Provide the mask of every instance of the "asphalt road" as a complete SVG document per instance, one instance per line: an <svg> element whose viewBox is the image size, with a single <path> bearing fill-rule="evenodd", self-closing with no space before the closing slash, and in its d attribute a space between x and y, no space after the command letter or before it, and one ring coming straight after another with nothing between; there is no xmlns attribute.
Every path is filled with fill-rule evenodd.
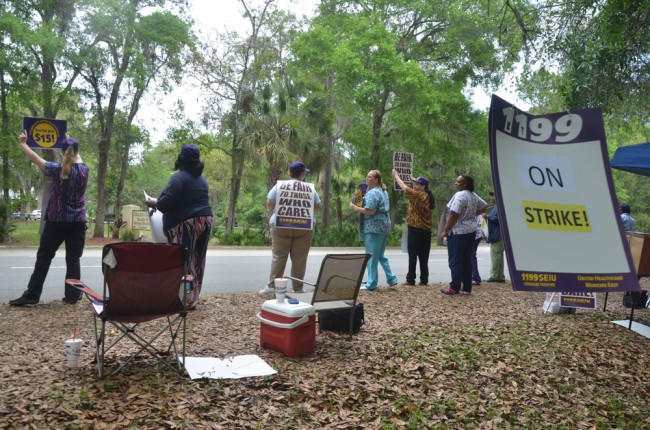
<svg viewBox="0 0 650 430"><path fill-rule="evenodd" d="M208 250L206 269L203 285L203 291L209 293L229 293L258 291L266 283L270 269L271 255L270 248L218 248ZM34 266L37 248L22 248L0 247L0 301L4 302L19 297L25 289ZM52 263L45 283L41 301L58 300L63 297L63 286L65 275L65 250L58 252ZM102 288L102 279L100 262L101 248L91 248L87 247L82 258L82 280L95 289ZM429 258L430 283L446 283L450 281L450 275L447 263L447 248L433 247ZM342 253L363 252L363 248L312 248L309 256L305 280L316 282L320 265L324 256L329 253ZM407 255L396 249L388 249L386 253L394 273L398 276L400 282L404 282L408 264ZM488 279L490 264L489 245L483 243L479 246L478 255L479 272L484 279ZM386 282L380 267L380 286ZM288 263L287 274L291 271Z"/></svg>

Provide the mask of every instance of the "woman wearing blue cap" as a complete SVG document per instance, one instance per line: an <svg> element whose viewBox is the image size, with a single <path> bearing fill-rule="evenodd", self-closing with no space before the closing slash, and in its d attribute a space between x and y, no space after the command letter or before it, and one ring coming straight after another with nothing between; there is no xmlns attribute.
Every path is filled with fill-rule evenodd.
<svg viewBox="0 0 650 430"><path fill-rule="evenodd" d="M47 176L52 176L51 193L44 216L45 224L42 232L35 266L26 290L21 297L9 302L10 306L21 306L38 303L51 262L61 244L65 242L66 256L66 274L64 279L80 279L80 259L84 249L86 228L85 193L88 180L89 170L80 157L78 141L65 135L61 145L63 156L62 163L46 161L28 146L26 130L18 136L18 141L21 148L32 162ZM81 298L81 292L73 287L65 285L64 303L74 304Z"/></svg>
<svg viewBox="0 0 650 430"><path fill-rule="evenodd" d="M196 287L186 298L186 304L188 308L193 308L198 304L206 260L206 255L213 222L213 215L209 201L209 192L208 181L201 175L205 166L200 159L200 151L195 145L187 144L182 147L175 164L175 170L179 170L170 179L158 198L154 200L149 200L145 202L148 207L160 210L163 215L163 231L169 243L184 245L189 251L189 272L194 278Z"/></svg>
<svg viewBox="0 0 650 430"><path fill-rule="evenodd" d="M406 221L408 230L407 241L407 247L409 258L408 271L406 277L406 285L415 285L417 261L420 265L420 285L427 285L429 277L428 261L431 247L432 223L432 210L435 206L435 199L428 187L428 181L423 175L417 178L411 178L413 187L407 187L405 183L401 180L397 171L394 168L391 173L399 187L405 192L405 196L409 203L407 209Z"/></svg>

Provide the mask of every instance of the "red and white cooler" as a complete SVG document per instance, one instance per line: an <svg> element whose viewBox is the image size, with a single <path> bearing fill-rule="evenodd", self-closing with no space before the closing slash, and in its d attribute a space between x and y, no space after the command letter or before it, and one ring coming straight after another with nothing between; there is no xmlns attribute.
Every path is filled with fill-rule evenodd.
<svg viewBox="0 0 650 430"><path fill-rule="evenodd" d="M304 302L291 303L287 300L279 304L276 299L264 301L261 311L256 315L260 321L260 346L270 348L281 352L287 356L300 356L314 353L315 344L315 311L313 306Z"/></svg>

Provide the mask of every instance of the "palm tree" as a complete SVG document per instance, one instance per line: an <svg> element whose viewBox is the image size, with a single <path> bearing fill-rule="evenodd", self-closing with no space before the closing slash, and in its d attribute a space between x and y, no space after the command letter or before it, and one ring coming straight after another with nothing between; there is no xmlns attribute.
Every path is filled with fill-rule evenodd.
<svg viewBox="0 0 650 430"><path fill-rule="evenodd" d="M296 146L298 118L297 100L295 88L289 84L267 84L262 89L254 102L254 107L246 116L243 131L244 135L243 139L245 143L251 150L252 154L263 157L266 162L268 170L268 187L271 188L280 178L290 162L296 155L290 150Z"/></svg>
<svg viewBox="0 0 650 430"><path fill-rule="evenodd" d="M342 179L340 175L332 176L331 184L331 188L333 192L336 204L336 209L337 223L340 230L342 228L343 218L343 199L352 196L356 189L357 186L353 179Z"/></svg>

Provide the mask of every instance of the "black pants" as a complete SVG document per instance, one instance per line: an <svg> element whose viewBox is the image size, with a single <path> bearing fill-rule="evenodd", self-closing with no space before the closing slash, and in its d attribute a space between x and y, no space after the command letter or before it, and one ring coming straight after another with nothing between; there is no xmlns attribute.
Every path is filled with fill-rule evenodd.
<svg viewBox="0 0 650 430"><path fill-rule="evenodd" d="M66 278L80 279L80 259L83 253L85 241L86 222L46 222L40 241L35 267L24 296L31 299L40 299L44 283L52 260L61 244L65 241L66 257ZM78 300L81 295L80 291L72 287L65 286L65 298L72 300Z"/></svg>
<svg viewBox="0 0 650 430"><path fill-rule="evenodd" d="M409 257L408 270L406 278L407 281L415 283L416 275L416 266L419 259L420 265L420 282L427 285L429 276L428 262L431 245L431 231L408 226L407 247Z"/></svg>

